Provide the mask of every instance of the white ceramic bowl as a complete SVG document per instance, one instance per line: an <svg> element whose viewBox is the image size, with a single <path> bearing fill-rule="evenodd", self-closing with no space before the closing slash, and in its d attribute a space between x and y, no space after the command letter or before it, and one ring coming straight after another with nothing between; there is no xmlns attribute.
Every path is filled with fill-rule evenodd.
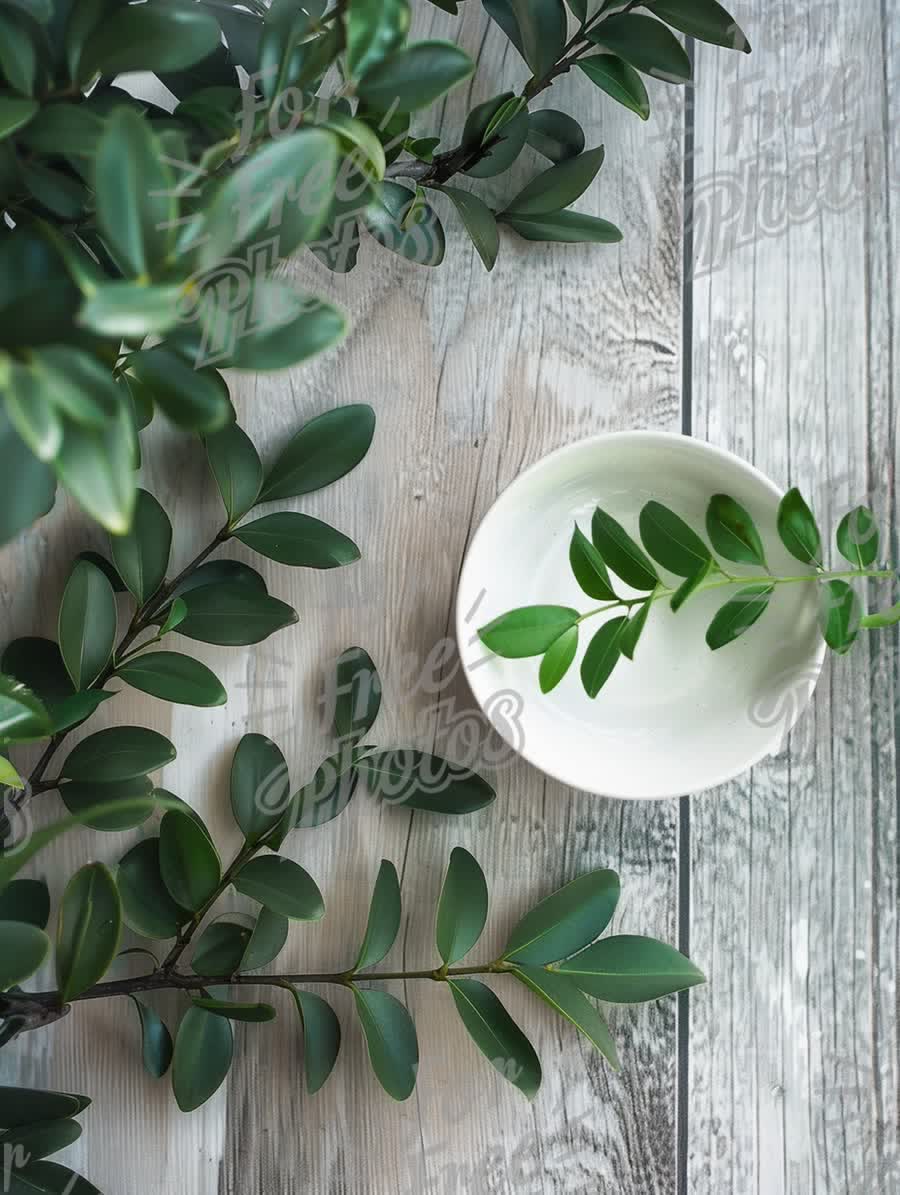
<svg viewBox="0 0 900 1195"><path fill-rule="evenodd" d="M462 570L457 596L456 631L463 667L476 700L502 736L534 766L571 787L626 799L680 796L724 783L780 748L815 687L825 650L816 626L817 600L814 584L778 586L767 611L742 637L713 653L704 642L705 630L715 611L738 587L696 594L674 615L665 600L655 602L632 663L623 658L595 700L585 694L578 674L581 655L606 614L585 623L576 660L558 687L544 696L538 686L539 658L505 659L491 654L477 638L477 629L511 608L535 604L563 604L585 611L599 604L581 591L569 568L568 551L574 520L589 537L592 511L599 504L638 539L638 515L645 502L655 498L678 513L705 538L705 511L713 493L728 493L748 509L758 526L773 573L793 576L806 571L779 542L774 520L782 492L758 470L727 451L684 436L645 430L595 436L553 452L520 475L489 509L472 540ZM729 572L758 576L760 571L728 564ZM659 569L669 585L681 580ZM635 595L622 584L623 596Z"/></svg>

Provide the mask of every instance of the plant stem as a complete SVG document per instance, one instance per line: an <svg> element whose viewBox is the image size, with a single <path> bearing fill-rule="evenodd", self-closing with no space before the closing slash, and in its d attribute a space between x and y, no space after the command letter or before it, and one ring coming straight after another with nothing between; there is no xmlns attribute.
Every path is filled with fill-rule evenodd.
<svg viewBox="0 0 900 1195"><path fill-rule="evenodd" d="M161 965L160 972L164 975L169 974L186 949L203 920L215 903L229 886L239 870L260 848L262 842L255 844L246 844L240 849L232 862L224 872L218 886L201 908L196 911L191 919L180 931L172 948Z"/></svg>

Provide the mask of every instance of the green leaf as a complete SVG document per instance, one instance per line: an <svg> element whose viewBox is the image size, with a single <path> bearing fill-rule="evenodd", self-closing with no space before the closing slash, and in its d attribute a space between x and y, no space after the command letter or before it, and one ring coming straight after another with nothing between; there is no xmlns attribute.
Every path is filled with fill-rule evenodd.
<svg viewBox="0 0 900 1195"><path fill-rule="evenodd" d="M509 169L517 159L527 141L529 126L528 112L524 101L521 97L503 93L510 98L498 97L499 103L479 106L485 116L491 116L487 121L479 120L479 125L483 127L483 132L468 148L484 154L465 169L465 175L474 178L486 178L498 175ZM473 128L467 119L467 127L473 137Z"/></svg>
<svg viewBox="0 0 900 1195"><path fill-rule="evenodd" d="M602 165L605 153L604 148L600 146L552 166L533 179L508 205L505 214L514 217L554 215L579 198L588 188Z"/></svg>
<svg viewBox="0 0 900 1195"><path fill-rule="evenodd" d="M600 53L579 59L577 65L594 84L622 105L637 114L643 120L648 120L650 112L650 104L645 85L636 70L626 61L614 54Z"/></svg>
<svg viewBox="0 0 900 1195"><path fill-rule="evenodd" d="M27 636L11 641L4 650L0 659L0 670L7 675L14 677L28 687L46 703L71 696L75 690L68 675L57 643L51 640L33 636Z"/></svg>
<svg viewBox="0 0 900 1195"><path fill-rule="evenodd" d="M25 1170L33 1170L32 1164L67 1147L81 1136L81 1126L73 1119L60 1119L48 1122L40 1122L8 1130L0 1135L0 1146L6 1159L15 1159L17 1155L28 1159ZM33 1188L30 1182L24 1186L17 1183L22 1177L22 1170L12 1169L13 1186L6 1188L14 1195L25 1192L30 1195ZM65 1192L66 1188L58 1187L54 1190ZM9 1168L9 1161L4 1165Z"/></svg>
<svg viewBox="0 0 900 1195"><path fill-rule="evenodd" d="M701 41L749 53L752 49L743 32L734 19L716 0L654 0L652 12L674 28Z"/></svg>
<svg viewBox="0 0 900 1195"><path fill-rule="evenodd" d="M134 828L145 822L152 812L152 805L142 806L134 802L134 797L148 797L154 792L154 786L148 777L141 775L128 780L122 780L106 783L69 781L60 787L60 797L71 813L82 817L84 824L98 831L117 832ZM88 811L96 806L101 802L105 810L101 815L93 816ZM117 810L118 804L122 804L122 812Z"/></svg>
<svg viewBox="0 0 900 1195"><path fill-rule="evenodd" d="M51 400L61 414L77 422L103 431L122 409L120 392L110 374L108 362L99 359L80 349L65 345L43 347L32 355L33 372L38 389Z"/></svg>
<svg viewBox="0 0 900 1195"><path fill-rule="evenodd" d="M720 607L706 631L706 643L712 650L716 650L738 638L758 620L767 608L774 590L774 583L768 581L753 583L741 589Z"/></svg>
<svg viewBox="0 0 900 1195"><path fill-rule="evenodd" d="M179 582L173 591L173 595L186 595L192 591L201 588L218 588L223 585L244 587L252 593L267 594L266 581L260 573L243 562L225 559L209 560L191 572Z"/></svg>
<svg viewBox="0 0 900 1195"><path fill-rule="evenodd" d="M621 633L619 640L619 647L622 655L632 661L636 647L645 626L652 604L652 594L647 600L639 606L636 612L632 613Z"/></svg>
<svg viewBox="0 0 900 1195"><path fill-rule="evenodd" d="M373 893L365 935L352 971L356 972L375 965L387 955L396 938L400 925L402 911L400 885L395 867L389 860L382 860Z"/></svg>
<svg viewBox="0 0 900 1195"><path fill-rule="evenodd" d="M879 533L873 512L866 506L857 506L843 517L836 532L837 547L842 556L857 568L864 569L870 567L877 559L879 548Z"/></svg>
<svg viewBox="0 0 900 1195"><path fill-rule="evenodd" d="M130 413L123 403L116 414L101 430L64 418L63 443L53 466L60 480L88 515L110 532L117 535L126 533L131 521L136 491L133 461L134 428Z"/></svg>
<svg viewBox="0 0 900 1195"><path fill-rule="evenodd" d="M598 507L592 516L592 537L594 545L607 565L627 584L639 591L653 590L659 581L659 577L653 565L638 545L616 520Z"/></svg>
<svg viewBox="0 0 900 1195"><path fill-rule="evenodd" d="M388 180L383 183L377 196L362 213L362 219L367 229L378 243L401 256L416 263L433 267L439 265L444 258L445 236L441 223L433 209L427 203L417 202L416 193L402 185ZM405 218L414 203L418 219L409 225L405 224Z"/></svg>
<svg viewBox="0 0 900 1195"><path fill-rule="evenodd" d="M804 563L822 566L821 539L819 530L812 513L798 489L794 487L787 491L779 505L777 516L777 526L779 535L788 552L795 558Z"/></svg>
<svg viewBox="0 0 900 1195"><path fill-rule="evenodd" d="M326 569L343 566L359 559L359 550L354 542L331 526L311 516L296 512L281 512L268 515L240 527L232 534L247 546L267 557L291 566Z"/></svg>
<svg viewBox="0 0 900 1195"><path fill-rule="evenodd" d="M482 0L482 6L489 16L499 27L524 59L525 55L522 37L517 18L510 0Z"/></svg>
<svg viewBox="0 0 900 1195"><path fill-rule="evenodd" d="M499 616L478 630L478 634L483 643L496 654L506 658L521 658L543 654L564 632L577 625L579 618L578 611L570 607L558 606L528 606L518 608Z"/></svg>
<svg viewBox="0 0 900 1195"><path fill-rule="evenodd" d="M118 726L104 729L89 736L76 745L63 764L61 775L72 780L103 782L126 780L152 772L175 759L176 753L173 743L157 732L144 727Z"/></svg>
<svg viewBox="0 0 900 1195"><path fill-rule="evenodd" d="M139 1016L142 1039L142 1058L145 1069L153 1078L160 1079L167 1071L171 1063L173 1052L172 1038L167 1027L156 1012L133 994L129 994Z"/></svg>
<svg viewBox="0 0 900 1195"><path fill-rule="evenodd" d="M351 984L359 1017L366 1039L369 1056L374 1073L385 1090L394 1100L403 1101L410 1096L415 1086L419 1056L415 1026L405 1006L387 992L371 989L361 989Z"/></svg>
<svg viewBox="0 0 900 1195"><path fill-rule="evenodd" d="M401 44L409 28L410 16L408 0L356 0L348 8L345 14L347 63L351 75L357 78L382 60Z"/></svg>
<svg viewBox="0 0 900 1195"><path fill-rule="evenodd" d="M291 860L274 854L253 858L240 869L233 882L237 891L270 909L294 920L319 920L324 914L324 905L320 891L311 876L301 867Z"/></svg>
<svg viewBox="0 0 900 1195"><path fill-rule="evenodd" d="M15 1177L26 1185L21 1188L22 1195L34 1195L39 1192L48 1195L101 1195L98 1188L67 1167L54 1162L41 1160L31 1162L23 1169L17 1172ZM16 1195L17 1188L13 1188L9 1195Z"/></svg>
<svg viewBox="0 0 900 1195"><path fill-rule="evenodd" d="M488 889L482 869L473 856L462 847L455 847L451 854L438 905L436 921L436 941L438 950L445 965L452 966L464 957L478 941L486 923L488 908Z"/></svg>
<svg viewBox="0 0 900 1195"><path fill-rule="evenodd" d="M66 1119L76 1116L92 1103L87 1097L49 1090L39 1090L10 1086L0 1086L0 1128L6 1129L32 1125L37 1122L47 1122Z"/></svg>
<svg viewBox="0 0 900 1195"><path fill-rule="evenodd" d="M237 315L243 313L244 325L236 336L233 350L225 354L222 364L241 370L278 370L297 364L339 342L347 332L347 319L338 308L311 295L297 291L295 286L279 279L258 278L252 285L251 293Z"/></svg>
<svg viewBox="0 0 900 1195"><path fill-rule="evenodd" d="M188 610L186 603L180 598L175 598L172 603L164 620L160 625L159 638L161 638L182 623L187 616Z"/></svg>
<svg viewBox="0 0 900 1195"><path fill-rule="evenodd" d="M233 411L226 388L215 371L194 368L174 351L163 344L133 353L128 358L129 369L149 393L171 421L182 428L204 434L216 432L233 420Z"/></svg>
<svg viewBox="0 0 900 1195"><path fill-rule="evenodd" d="M307 1091L312 1095L320 1089L329 1076L336 1062L341 1042L340 1024L331 1006L321 997L298 988L291 988L303 1029L304 1039L304 1063Z"/></svg>
<svg viewBox="0 0 900 1195"><path fill-rule="evenodd" d="M167 890L177 904L194 912L200 910L213 895L221 882L221 865L218 854L208 835L195 818L176 810L170 810L164 815L160 827L160 870Z"/></svg>
<svg viewBox="0 0 900 1195"><path fill-rule="evenodd" d="M547 1004L577 1028L605 1057L615 1071L620 1068L616 1047L605 1019L587 999L573 981L560 973L533 966L517 966L512 973Z"/></svg>
<svg viewBox="0 0 900 1195"><path fill-rule="evenodd" d="M42 929L29 923L2 920L0 924L0 992L29 978L43 964L49 949L49 939Z"/></svg>
<svg viewBox="0 0 900 1195"><path fill-rule="evenodd" d="M710 550L683 519L657 501L650 501L642 508L639 518L640 533L644 546L655 561L680 577L692 577L711 557Z"/></svg>
<svg viewBox="0 0 900 1195"><path fill-rule="evenodd" d="M716 494L710 501L706 516L707 533L715 552L729 561L766 566L764 549L754 522L748 511L728 495Z"/></svg>
<svg viewBox="0 0 900 1195"><path fill-rule="evenodd" d="M242 972L260 969L274 960L283 948L287 939L289 928L289 918L264 907L260 912L240 962L239 968Z"/></svg>
<svg viewBox="0 0 900 1195"><path fill-rule="evenodd" d="M377 182L384 178L386 167L385 152L376 132L363 121L331 108L326 119L321 121L321 126L335 133L345 154L344 164L340 167L342 179L348 166L354 166L364 178ZM343 198L339 184L336 200L335 212ZM351 192L351 187L344 187L344 191Z"/></svg>
<svg viewBox="0 0 900 1195"><path fill-rule="evenodd" d="M610 17L587 32L588 39L622 58L640 71L668 82L677 83L689 82L692 76L691 63L682 45L665 25L651 17L630 12L621 12Z"/></svg>
<svg viewBox="0 0 900 1195"><path fill-rule="evenodd" d="M523 55L533 74L539 77L546 75L563 54L567 39L567 15L563 0L510 0L510 7L514 14L521 38Z"/></svg>
<svg viewBox="0 0 900 1195"><path fill-rule="evenodd" d="M58 454L63 434L62 424L53 406L41 392L33 371L12 362L9 367L9 381L6 387L5 403L7 415L31 451L42 461L52 461Z"/></svg>
<svg viewBox="0 0 900 1195"><path fill-rule="evenodd" d="M517 963L542 964L556 961L578 950L598 937L608 925L617 905L620 889L618 876L613 870L599 869L578 877L544 899L524 916L513 930L506 945L503 957Z"/></svg>
<svg viewBox="0 0 900 1195"><path fill-rule="evenodd" d="M141 604L154 594L164 580L170 554L172 529L168 516L154 496L144 489L138 489L132 526L126 535L111 536L109 541L111 554L117 570L131 593Z"/></svg>
<svg viewBox="0 0 900 1195"><path fill-rule="evenodd" d="M455 187L444 185L440 188L451 200L486 269L491 271L495 263L499 247L499 234L495 217L490 208L474 194Z"/></svg>
<svg viewBox="0 0 900 1195"><path fill-rule="evenodd" d="M669 945L651 938L631 935L610 936L595 943L580 953L560 964L559 971L570 977L582 990L595 997L611 1003L638 1003L652 1000L705 982L705 976L683 955Z"/></svg>
<svg viewBox="0 0 900 1195"><path fill-rule="evenodd" d="M375 429L375 413L371 406L361 403L342 406L327 412L307 422L284 448L266 475L259 500L268 501L298 496L317 490L338 480L358 465L368 452Z"/></svg>
<svg viewBox="0 0 900 1195"><path fill-rule="evenodd" d="M476 979L453 977L447 981L459 1015L472 1040L498 1072L531 1099L538 1093L542 1078L540 1062L531 1044L492 990Z"/></svg>
<svg viewBox="0 0 900 1195"><path fill-rule="evenodd" d="M217 977L230 976L239 970L252 936L252 931L247 927L228 920L220 920L209 923L197 941L191 964L192 969L200 975Z"/></svg>
<svg viewBox="0 0 900 1195"><path fill-rule="evenodd" d="M225 1080L233 1058L233 1032L228 1020L197 1007L191 1007L182 1019L176 1037L172 1070L173 1089L178 1106L182 1112L193 1111L211 1098Z"/></svg>
<svg viewBox="0 0 900 1195"><path fill-rule="evenodd" d="M124 855L117 866L116 879L126 925L135 932L149 938L162 940L174 938L182 925L190 919L190 913L173 901L163 881L160 863L160 841L158 837L152 837L139 842Z"/></svg>
<svg viewBox="0 0 900 1195"><path fill-rule="evenodd" d="M104 121L82 103L55 101L44 105L22 134L21 139L31 149L43 154L93 158L96 154L99 141L105 127Z"/></svg>
<svg viewBox="0 0 900 1195"><path fill-rule="evenodd" d="M273 1006L265 1003L246 1003L227 1001L201 997L192 997L194 1007L204 1009L215 1015L234 1021L252 1023L263 1023L276 1019L277 1012Z"/></svg>
<svg viewBox="0 0 900 1195"><path fill-rule="evenodd" d="M552 109L542 109L529 115L527 141L537 151L554 163L558 163L577 156L583 152L585 144L584 131L575 119L563 112Z"/></svg>
<svg viewBox="0 0 900 1195"><path fill-rule="evenodd" d="M9 760L5 756L0 756L0 786L13 788L21 791L25 786L25 782L19 773Z"/></svg>
<svg viewBox="0 0 900 1195"><path fill-rule="evenodd" d="M234 422L205 440L205 444L209 463L219 489L230 525L237 522L256 504L263 481L262 465L258 454L252 442L243 430Z"/></svg>
<svg viewBox="0 0 900 1195"><path fill-rule="evenodd" d="M354 742L367 735L377 718L381 706L382 686L376 667L368 653L362 647L349 647L339 657L336 664L334 714L333 721L334 731L338 738L344 741Z"/></svg>
<svg viewBox="0 0 900 1195"><path fill-rule="evenodd" d="M832 579L821 586L819 594L819 624L826 642L830 648L839 654L845 654L853 644L860 628L862 612L861 602L857 593L847 582L839 579Z"/></svg>
<svg viewBox="0 0 900 1195"><path fill-rule="evenodd" d="M150 285L140 284L127 280L118 280L102 284L87 298L78 313L78 324L102 336L140 338L147 335L164 333L176 325L180 318L179 304L183 296L183 288L180 284Z"/></svg>
<svg viewBox="0 0 900 1195"><path fill-rule="evenodd" d="M79 80L87 81L96 73L111 76L133 71L180 71L208 57L219 46L220 34L218 23L197 4L164 0L148 0L145 4L116 7L95 24L82 52L78 75Z"/></svg>
<svg viewBox="0 0 900 1195"><path fill-rule="evenodd" d="M324 760L315 773L313 779L292 795L285 811L279 831L269 842L276 850L288 832L295 828L315 828L332 820L344 810L354 795L358 778L354 766L372 747L350 747L346 743L341 750Z"/></svg>
<svg viewBox="0 0 900 1195"><path fill-rule="evenodd" d="M60 648L67 671L76 689L85 689L95 681L105 669L112 655L117 629L117 614L115 596L107 578L100 570L86 560L77 561L67 581L60 605L58 620L58 632Z"/></svg>
<svg viewBox="0 0 900 1195"><path fill-rule="evenodd" d="M109 969L118 949L122 923L121 904L114 879L108 868L99 863L91 863L81 868L70 880L62 898L56 942L56 974L62 1003L69 1002L99 981Z"/></svg>
<svg viewBox="0 0 900 1195"><path fill-rule="evenodd" d="M231 582L218 585L206 585L192 590L183 597L187 608L187 615L177 628L178 633L199 641L228 646L242 646L260 642L278 630L296 622L298 618L296 611L285 603L262 592L256 592L243 582Z"/></svg>
<svg viewBox="0 0 900 1195"><path fill-rule="evenodd" d="M98 224L107 246L125 273L144 279L165 260L173 241L177 211L174 179L148 121L135 111L124 107L115 110L108 119L98 144L93 176ZM170 310L178 317L173 303Z"/></svg>
<svg viewBox="0 0 900 1195"><path fill-rule="evenodd" d="M13 921L26 923L41 929L46 928L50 913L50 900L48 887L45 881L37 879L20 879L12 882L0 894L0 921ZM5 1127L1 1117L0 1127Z"/></svg>
<svg viewBox="0 0 900 1195"><path fill-rule="evenodd" d="M231 807L236 821L248 843L256 843L275 826L283 815L289 799L290 785L288 766L280 749L273 741L262 735L252 733L242 736L233 756L230 780Z"/></svg>
<svg viewBox="0 0 900 1195"><path fill-rule="evenodd" d="M434 755L407 748L397 748L364 757L356 765L373 795L380 796L389 804L432 812L458 815L476 811L491 803L496 797L496 791L478 774Z"/></svg>
<svg viewBox="0 0 900 1195"><path fill-rule="evenodd" d="M627 616L617 616L604 623L594 635L589 644L581 663L581 677L584 688L589 697L595 698L612 673L621 653L621 641L628 622Z"/></svg>
<svg viewBox="0 0 900 1195"><path fill-rule="evenodd" d="M383 112L394 110L407 112L426 107L474 72L474 63L462 49L451 42L433 40L414 43L369 68L358 81L357 94L364 103Z"/></svg>
<svg viewBox="0 0 900 1195"><path fill-rule="evenodd" d="M549 693L559 684L573 662L578 647L578 629L577 624L563 633L547 650L542 659L539 670L539 682L542 694Z"/></svg>
<svg viewBox="0 0 900 1195"><path fill-rule="evenodd" d="M35 44L30 34L30 28L26 26L12 13L0 10L0 69L13 89L27 96L33 94L37 59Z"/></svg>
<svg viewBox="0 0 900 1195"><path fill-rule="evenodd" d="M693 575L686 578L671 597L670 606L673 612L677 612L689 597L700 587L716 566L711 556Z"/></svg>
<svg viewBox="0 0 900 1195"><path fill-rule="evenodd" d="M49 467L24 449L23 441L13 427L5 411L0 406L0 470L7 482L4 502L0 504L0 544L7 543L27 527L50 510L55 499L56 477Z"/></svg>
<svg viewBox="0 0 900 1195"><path fill-rule="evenodd" d="M277 260L284 260L301 244L313 241L327 220L332 203L339 160L339 143L333 134L323 129L304 128L271 141L231 173L217 191L206 211L199 248L200 267L206 270L244 245L262 239L276 242L273 251Z"/></svg>
<svg viewBox="0 0 900 1195"><path fill-rule="evenodd" d="M130 659L116 669L115 676L141 691L170 702L203 707L217 706L226 703L227 694L219 679L202 663L179 653L160 651L145 653Z"/></svg>
<svg viewBox="0 0 900 1195"><path fill-rule="evenodd" d="M25 740L46 737L50 732L50 719L45 706L31 690L13 678L0 674L0 736L4 740Z"/></svg>
<svg viewBox="0 0 900 1195"><path fill-rule="evenodd" d="M576 524L570 544L569 559L572 571L582 590L590 597L603 601L613 601L617 600L604 560L592 543L585 537Z"/></svg>
<svg viewBox="0 0 900 1195"><path fill-rule="evenodd" d="M0 99L0 142L26 125L39 111L40 105L34 100L2 95Z"/></svg>
<svg viewBox="0 0 900 1195"><path fill-rule="evenodd" d="M880 629L894 625L900 621L900 602L888 609L863 616L860 621L860 626L867 629Z"/></svg>

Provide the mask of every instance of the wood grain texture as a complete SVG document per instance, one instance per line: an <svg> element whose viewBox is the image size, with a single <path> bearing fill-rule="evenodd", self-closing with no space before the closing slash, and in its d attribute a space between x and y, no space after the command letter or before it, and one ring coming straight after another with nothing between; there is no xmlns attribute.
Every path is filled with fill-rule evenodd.
<svg viewBox="0 0 900 1195"><path fill-rule="evenodd" d="M711 978L706 1000L691 1001L687 1189L700 1195L885 1193L898 1190L896 638L887 637L828 662L813 704L782 751L721 792L693 802L691 821L691 951ZM779 483L800 485L830 535L846 509L868 499L884 525L895 526L896 504L896 158L891 157L897 109L897 6L868 1L854 5L827 4L808 11L746 3L739 14L754 33L751 59L699 52L694 204L696 249L692 296L694 433L750 458Z"/></svg>
<svg viewBox="0 0 900 1195"><path fill-rule="evenodd" d="M380 422L370 456L353 476L301 504L354 536L363 547L364 561L345 573L315 575L263 564L271 590L298 606L302 621L258 649L198 651L229 688L227 707L194 711L130 694L105 707L95 725L130 719L167 731L182 751L163 781L204 813L226 856L237 837L227 812L226 783L231 750L244 730L262 731L280 742L299 780L329 749L315 709L322 667L350 642L366 645L383 673L386 695L378 739L464 754L472 700L443 644L451 633L454 586L468 538L492 499L526 466L553 448L601 429L680 426L682 93L653 86L656 114L647 127L578 78L563 79L544 102L566 107L583 121L591 144L608 141L608 164L578 207L607 216L627 231L621 248L529 246L506 235L496 270L488 277L448 209L449 259L436 272L413 267L367 243L355 273L336 279L307 257L288 267L298 284L337 298L350 312L354 328L342 348L292 373L236 377L233 390L241 421L258 444L271 451L303 418L362 397L376 406ZM546 1067L542 1094L531 1106L490 1070L465 1037L446 992L426 982L401 990L417 1020L422 1058L418 1090L406 1105L395 1105L376 1087L349 1004L336 998L346 1037L337 1072L315 1100L302 1092L300 1036L289 1007L275 1024L238 1030L238 1056L227 1088L187 1121L177 1113L166 1084L152 1086L140 1070L132 1009L90 1008L2 1058L8 1077L91 1092L96 1098L85 1140L71 1155L103 1190L130 1195L179 1190L191 1195L307 1192L376 1195L396 1191L672 1194L675 1169L675 1003L614 1014L625 1070L615 1077L576 1034L509 981L500 993L537 1046ZM349 960L362 930L379 857L392 858L402 874L405 909L402 935L387 964L431 966L434 906L449 850L459 842L479 857L492 891L492 915L479 955L487 958L525 907L580 871L611 864L621 871L625 895L617 925L675 940L678 807L671 803L619 804L564 790L518 762L497 769L499 799L491 810L461 821L404 815L360 797L342 819L287 846L319 880L330 912L323 924L295 929L282 961L291 968L330 969ZM96 535L64 507L3 554L0 596L7 635L50 631L68 558ZM161 433L148 448L147 479L173 515L180 559L188 559L220 517L196 448ZM460 24L422 5L420 32L456 37L480 59L476 79L443 105L442 130L449 142L458 136L468 106L526 78L521 61L473 4ZM90 854L116 859L128 837L72 836L41 861L53 884ZM512 172L482 188L490 198L512 193L541 164L529 149Z"/></svg>

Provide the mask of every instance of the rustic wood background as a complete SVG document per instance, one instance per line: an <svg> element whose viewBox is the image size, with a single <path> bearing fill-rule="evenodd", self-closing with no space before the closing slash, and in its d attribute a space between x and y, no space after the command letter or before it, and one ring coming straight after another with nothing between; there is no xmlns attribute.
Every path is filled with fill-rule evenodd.
<svg viewBox="0 0 900 1195"><path fill-rule="evenodd" d="M792 6L734 0L755 49L750 57L697 46L695 89L650 84L654 112L646 126L579 78L566 77L540 100L575 113L608 160L580 208L614 219L626 232L621 247L530 246L506 236L495 272L487 276L448 210L449 254L439 270L412 267L368 243L355 273L336 279L307 257L290 266L298 282L339 299L354 322L343 347L292 373L234 379L239 418L257 443L270 449L308 415L364 397L380 419L372 452L352 477L302 503L357 538L365 558L349 571L316 575L262 562L272 590L299 608L301 623L255 649L198 649L230 689L227 707L202 712L127 693L105 707L92 725L133 720L165 731L181 750L162 781L201 810L226 851L238 840L227 809L227 768L238 737L251 728L277 739L300 780L326 751L314 706L323 669L344 646L360 642L374 655L386 683L379 741L451 748L472 701L441 641L451 634L455 582L468 539L490 502L522 469L555 447L597 431L642 427L681 430L740 452L781 483L802 485L828 528L854 503L868 499L886 523L896 524L898 180L900 0ZM287 845L318 879L330 910L323 924L294 928L284 959L292 969L344 966L360 935L379 858L391 858L401 871L406 917L389 965L433 966L433 909L449 849L462 843L480 858L493 894L485 957L528 905L582 870L613 865L624 880L618 927L679 942L708 973L709 985L650 1007L612 1010L625 1068L614 1076L581 1038L510 981L501 994L540 1051L546 1080L533 1106L491 1071L466 1039L447 993L421 982L401 991L418 1023L422 1060L415 1096L397 1106L375 1084L349 1002L338 1003L346 1040L335 1076L315 1099L302 1090L300 1037L290 1009L273 1025L239 1028L237 1058L227 1087L190 1119L178 1114L167 1085L143 1076L132 1007L92 1007L2 1053L4 1079L90 1092L95 1101L68 1159L111 1195L246 1195L434 1193L668 1195L892 1195L900 1189L898 1154L896 640L888 634L827 665L814 701L784 750L724 789L682 801L626 804L565 789L520 762L499 771L497 804L478 816L453 821L379 808L363 796L337 821ZM80 515L64 505L0 556L3 637L50 631L70 556L99 539ZM198 447L156 431L147 452L146 479L174 517L178 559L188 559L217 525L218 505ZM456 21L420 3L420 31L459 39L480 63L474 81L447 99L440 116L447 141L456 137L468 106L525 79L522 63L472 0ZM127 836L81 834L46 853L40 866L54 887L86 857L118 858ZM539 163L528 150L513 171L485 185L493 196L509 195Z"/></svg>

